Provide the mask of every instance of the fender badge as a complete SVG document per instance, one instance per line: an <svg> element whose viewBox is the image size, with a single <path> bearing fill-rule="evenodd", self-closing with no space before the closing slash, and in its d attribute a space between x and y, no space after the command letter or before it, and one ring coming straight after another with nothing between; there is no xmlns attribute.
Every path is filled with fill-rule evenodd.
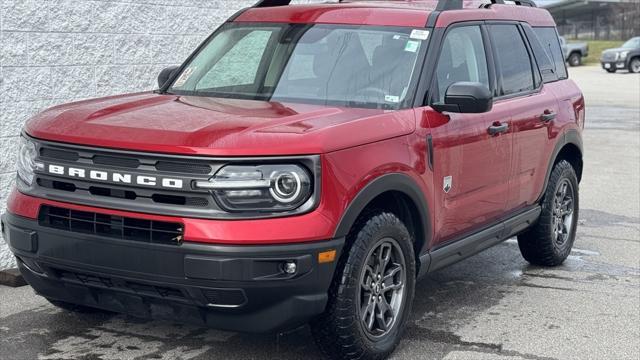
<svg viewBox="0 0 640 360"><path fill-rule="evenodd" d="M453 180L452 176L448 176L444 178L443 188L444 192L448 194L451 191L452 187L452 180Z"/></svg>

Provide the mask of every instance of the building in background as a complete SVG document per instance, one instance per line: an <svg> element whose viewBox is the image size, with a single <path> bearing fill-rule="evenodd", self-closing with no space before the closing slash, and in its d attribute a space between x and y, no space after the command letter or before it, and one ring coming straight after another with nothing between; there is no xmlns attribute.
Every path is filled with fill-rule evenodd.
<svg viewBox="0 0 640 360"><path fill-rule="evenodd" d="M542 6L549 10L555 18L560 34L568 39L593 40L626 40L635 36L640 36L640 0L565 0Z"/></svg>

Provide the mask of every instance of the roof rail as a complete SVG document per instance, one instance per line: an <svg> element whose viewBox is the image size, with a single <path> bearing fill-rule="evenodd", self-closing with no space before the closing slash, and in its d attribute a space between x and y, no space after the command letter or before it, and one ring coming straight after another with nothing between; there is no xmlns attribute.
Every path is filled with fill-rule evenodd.
<svg viewBox="0 0 640 360"><path fill-rule="evenodd" d="M254 7L258 8L263 7L272 7L285 6L290 5L291 1L292 0L260 0L259 2L254 5Z"/></svg>
<svg viewBox="0 0 640 360"><path fill-rule="evenodd" d="M455 10L464 9L464 0L439 0L436 9L438 11ZM494 4L499 4L503 5L505 4L510 5L510 4L522 6L537 7L536 3L532 0L489 0L491 3L482 5L482 7L486 7L490 6ZM346 1L344 0L338 0L339 3Z"/></svg>
<svg viewBox="0 0 640 360"><path fill-rule="evenodd" d="M439 0L435 11L458 10L464 8L464 0ZM490 4L481 5L484 7L488 7L494 4L509 5L513 4L514 5L522 6L537 7L534 0L490 0Z"/></svg>
<svg viewBox="0 0 640 360"><path fill-rule="evenodd" d="M436 7L436 11L442 11L462 9L464 8L464 0L439 0ZM263 7L271 7L286 6L291 4L291 0L261 0L253 6L258 8ZM516 5L534 7L538 7L533 0L512 0L506 3L505 0L490 0L491 4L484 5L489 6L493 4L512 4ZM343 2L343 0L339 0L339 2Z"/></svg>

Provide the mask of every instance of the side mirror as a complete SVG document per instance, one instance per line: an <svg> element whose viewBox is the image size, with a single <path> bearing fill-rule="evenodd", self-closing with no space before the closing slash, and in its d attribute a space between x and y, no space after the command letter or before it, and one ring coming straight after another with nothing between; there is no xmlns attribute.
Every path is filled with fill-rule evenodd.
<svg viewBox="0 0 640 360"><path fill-rule="evenodd" d="M178 71L180 67L178 66L173 66L165 68L161 71L158 77L158 84L160 88L164 88L162 87L174 76L176 71Z"/></svg>
<svg viewBox="0 0 640 360"><path fill-rule="evenodd" d="M483 84L474 82L456 82L447 89L444 103L438 103L431 105L437 112L469 113L484 113L490 111L493 105L493 95L489 89Z"/></svg>

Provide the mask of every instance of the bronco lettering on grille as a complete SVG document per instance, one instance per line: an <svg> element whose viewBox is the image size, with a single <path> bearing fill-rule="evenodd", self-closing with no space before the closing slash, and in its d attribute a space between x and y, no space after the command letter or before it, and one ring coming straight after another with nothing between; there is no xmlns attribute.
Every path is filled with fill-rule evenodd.
<svg viewBox="0 0 640 360"><path fill-rule="evenodd" d="M155 176L128 174L129 173L114 172L103 170L95 170L72 167L67 167L60 165L50 164L44 168L46 172L53 175L66 176L73 178L85 179L124 184L133 184L143 186L168 188L169 189L182 189L184 185L183 179L165 178L160 178Z"/></svg>

